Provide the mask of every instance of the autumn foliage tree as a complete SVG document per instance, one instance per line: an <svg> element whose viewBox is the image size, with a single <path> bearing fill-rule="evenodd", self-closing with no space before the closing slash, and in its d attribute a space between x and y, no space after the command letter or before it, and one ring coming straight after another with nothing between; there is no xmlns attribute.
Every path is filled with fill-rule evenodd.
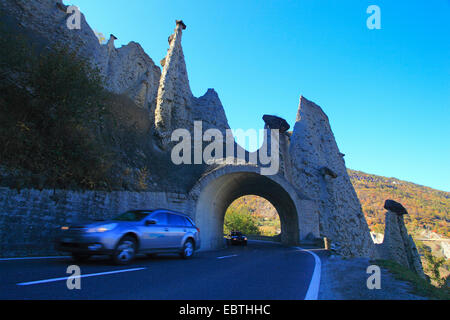
<svg viewBox="0 0 450 320"><path fill-rule="evenodd" d="M247 235L258 235L260 234L258 226L255 219L250 215L248 210L245 209L237 210L233 208L229 208L225 216L224 227L224 233L228 234L232 231L240 231Z"/></svg>

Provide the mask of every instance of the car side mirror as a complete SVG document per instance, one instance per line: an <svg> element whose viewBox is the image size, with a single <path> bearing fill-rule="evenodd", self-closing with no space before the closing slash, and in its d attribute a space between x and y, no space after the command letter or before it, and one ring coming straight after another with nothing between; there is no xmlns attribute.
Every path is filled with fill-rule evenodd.
<svg viewBox="0 0 450 320"><path fill-rule="evenodd" d="M157 221L155 220L147 220L145 223L146 226L155 225L157 224Z"/></svg>

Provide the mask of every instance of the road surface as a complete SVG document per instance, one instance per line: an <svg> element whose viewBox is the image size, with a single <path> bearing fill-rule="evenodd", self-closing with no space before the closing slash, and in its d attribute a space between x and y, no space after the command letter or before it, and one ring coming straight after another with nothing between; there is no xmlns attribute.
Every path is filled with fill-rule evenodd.
<svg viewBox="0 0 450 320"><path fill-rule="evenodd" d="M291 247L285 247L278 244L250 241L248 247L231 247L223 250L197 253L192 260L183 260L175 255L161 255L151 258L145 256L139 257L129 266L114 266L105 258L96 258L92 261L78 264L81 270L81 290L69 290L67 286L67 267L75 263L68 257L43 259L9 260L0 260L0 299L42 299L46 300L71 299L134 299L169 300L303 300L307 294L316 265L315 257L307 252Z"/></svg>

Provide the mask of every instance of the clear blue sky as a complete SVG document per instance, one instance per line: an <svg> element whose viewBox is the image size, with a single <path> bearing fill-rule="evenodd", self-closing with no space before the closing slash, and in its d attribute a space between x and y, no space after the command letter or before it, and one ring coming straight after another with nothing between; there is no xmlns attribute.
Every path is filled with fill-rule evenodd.
<svg viewBox="0 0 450 320"><path fill-rule="evenodd" d="M370 173L399 178L450 192L450 2L446 0L414 1L327 1L297 0L293 1L241 0L216 1L132 0L66 0L65 3L78 5L92 27L108 36L111 32L119 38L117 46L133 41L139 42L157 65L165 55L168 47L167 38L173 32L175 19L183 19L188 26L182 40L192 89L196 96L202 96L208 88L215 88L220 97L232 128L263 128L262 114L275 114L284 118L293 126L296 116L299 96L303 95L321 106L328 115L340 149L346 155L347 167ZM370 30L366 27L367 7L374 4L381 8L381 30Z"/></svg>

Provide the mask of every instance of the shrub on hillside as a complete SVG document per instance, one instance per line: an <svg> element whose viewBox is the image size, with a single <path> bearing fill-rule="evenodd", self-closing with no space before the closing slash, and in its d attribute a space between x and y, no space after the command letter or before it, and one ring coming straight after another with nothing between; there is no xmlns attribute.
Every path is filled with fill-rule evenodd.
<svg viewBox="0 0 450 320"><path fill-rule="evenodd" d="M446 259L441 257L441 258L434 256L431 252L427 251L424 251L424 253L423 257L425 258L426 264L425 268L427 272L430 276L431 280L435 282L438 287L443 287L445 283L446 279L441 276L440 268L444 266Z"/></svg>
<svg viewBox="0 0 450 320"><path fill-rule="evenodd" d="M99 70L92 67L88 61L78 56L76 50L58 46L38 52L23 37L4 34L0 35L0 107L0 163L10 169L28 173L23 179L38 175L47 187L80 187L85 189L106 188L108 184L108 171L111 166L111 156L105 149L98 133L104 121L106 96ZM29 186L32 181L23 181L24 186Z"/></svg>
<svg viewBox="0 0 450 320"><path fill-rule="evenodd" d="M232 230L239 231L247 235L259 235L260 233L256 220L253 218L245 208L239 211L229 207L225 216L224 227L224 234L229 234Z"/></svg>

